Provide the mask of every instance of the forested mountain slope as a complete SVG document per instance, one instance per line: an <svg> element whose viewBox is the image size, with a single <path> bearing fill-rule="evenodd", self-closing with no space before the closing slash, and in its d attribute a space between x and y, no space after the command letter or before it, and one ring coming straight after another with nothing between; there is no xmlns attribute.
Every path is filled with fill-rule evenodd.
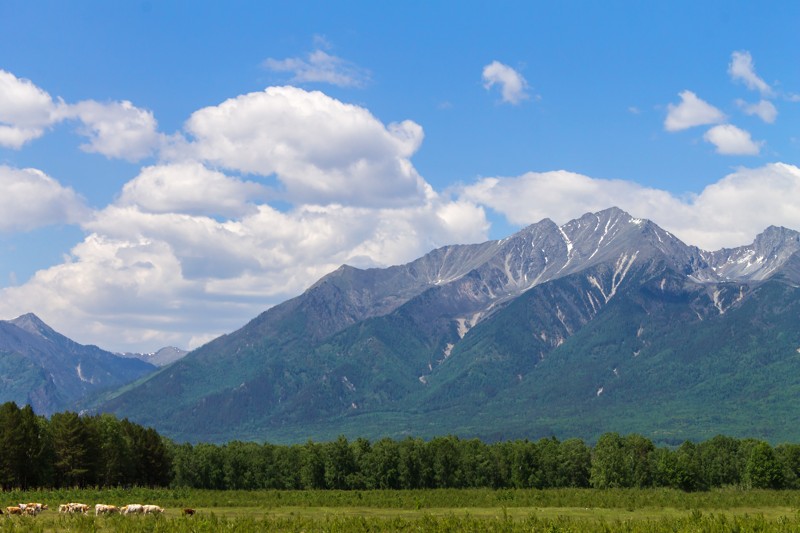
<svg viewBox="0 0 800 533"><path fill-rule="evenodd" d="M13 401L21 405L30 404L38 414L48 415L60 410L78 408L78 402L102 390L119 387L135 380L155 370L154 365L135 359L123 358L94 346L81 345L56 332L33 314L27 314L10 321L0 321L0 401Z"/></svg>
<svg viewBox="0 0 800 533"><path fill-rule="evenodd" d="M779 439L800 438L796 420L800 412L789 400L798 389L800 336L800 233L784 228L769 228L749 246L710 252L687 245L654 224L613 208L559 225L545 219L503 240L441 248L409 264L383 269L361 270L345 266L321 279L300 296L266 311L241 329L213 341L99 407L185 440L263 439L284 442L334 438L338 434L369 437L454 434L492 438L555 436L594 438L605 431L636 431L664 440L681 440L721 433Z"/></svg>

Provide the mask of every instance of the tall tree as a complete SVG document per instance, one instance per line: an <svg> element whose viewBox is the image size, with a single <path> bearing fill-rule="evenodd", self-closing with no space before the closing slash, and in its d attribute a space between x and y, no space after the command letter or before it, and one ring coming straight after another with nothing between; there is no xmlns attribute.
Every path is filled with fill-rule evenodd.
<svg viewBox="0 0 800 533"><path fill-rule="evenodd" d="M25 437L20 430L22 416L19 408L15 402L6 402L0 406L0 485L6 490L16 487L22 487L23 483L26 446Z"/></svg>
<svg viewBox="0 0 800 533"><path fill-rule="evenodd" d="M95 483L96 461L98 456L95 436L77 413L71 412L55 413L50 420L52 442L55 458L56 485L63 487L82 487Z"/></svg>
<svg viewBox="0 0 800 533"><path fill-rule="evenodd" d="M592 486L596 488L614 488L631 486L631 475L626 458L626 449L624 439L617 433L604 433L598 440L593 450L590 480Z"/></svg>
<svg viewBox="0 0 800 533"><path fill-rule="evenodd" d="M783 468L771 446L765 442L760 442L753 447L745 469L745 479L749 486L754 488L775 489L781 488L783 484Z"/></svg>

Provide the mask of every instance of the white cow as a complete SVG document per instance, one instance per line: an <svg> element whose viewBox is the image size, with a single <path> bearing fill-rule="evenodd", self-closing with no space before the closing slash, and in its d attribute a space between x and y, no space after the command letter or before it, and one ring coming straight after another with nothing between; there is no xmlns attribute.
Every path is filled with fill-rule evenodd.
<svg viewBox="0 0 800 533"><path fill-rule="evenodd" d="M129 504L122 508L122 515L135 514L139 514L143 513L143 505L139 504Z"/></svg>

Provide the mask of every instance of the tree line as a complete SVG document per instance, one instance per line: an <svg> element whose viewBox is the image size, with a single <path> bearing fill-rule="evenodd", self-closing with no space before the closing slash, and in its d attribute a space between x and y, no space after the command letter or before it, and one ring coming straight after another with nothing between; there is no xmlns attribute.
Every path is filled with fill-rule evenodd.
<svg viewBox="0 0 800 533"><path fill-rule="evenodd" d="M686 442L676 448L658 447L644 436L605 433L592 448L580 439L543 438L537 441L517 440L487 444L477 439L463 439L453 436L438 437L427 441L417 438L348 441L344 436L326 443L310 442L287 446L234 441L224 445L185 444L173 446L173 485L210 489L344 489L503 488L632 488L667 487L695 491L725 486L738 486L750 488L800 489L800 444L784 444L774 447L764 441L718 436L700 443Z"/></svg>
<svg viewBox="0 0 800 533"><path fill-rule="evenodd" d="M616 488L670 487L690 491L726 486L800 489L800 444L782 444L774 447L765 441L718 436L700 443L687 441L675 448L659 447L642 435L603 434L592 448L581 439L560 440L552 438L485 443L479 440L447 436L425 440L418 438L369 440L360 438L350 441L342 436L333 441L288 445L234 441L223 445L174 443L154 430L108 414L85 416L72 412L57 413L48 418L36 415L31 408L10 402L0 405L0 486L5 490L15 488L151 486L214 489L341 489L506 488L556 488L575 487Z"/></svg>
<svg viewBox="0 0 800 533"><path fill-rule="evenodd" d="M119 420L112 415L81 416L73 412L55 413L49 419L35 414L29 405L20 408L13 401L0 405L0 487L5 490L16 488L20 489L101 486L168 486L173 480L170 443L151 428L147 428L126 420Z"/></svg>

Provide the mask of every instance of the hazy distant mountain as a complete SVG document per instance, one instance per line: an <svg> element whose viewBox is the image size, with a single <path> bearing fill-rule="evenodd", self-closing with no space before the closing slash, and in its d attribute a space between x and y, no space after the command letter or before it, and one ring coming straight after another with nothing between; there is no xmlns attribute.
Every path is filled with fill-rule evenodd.
<svg viewBox="0 0 800 533"><path fill-rule="evenodd" d="M138 359L159 367L165 366L174 362L180 359L186 355L188 351L173 347L164 347L153 353L137 353L129 352L115 354L121 357Z"/></svg>
<svg viewBox="0 0 800 533"><path fill-rule="evenodd" d="M25 314L13 320L0 322L0 401L14 401L21 405L30 404L38 414L48 415L57 411L76 408L78 401L101 390L119 387L156 370L154 366L143 361L122 358L93 346L81 345L56 332L33 314Z"/></svg>
<svg viewBox="0 0 800 533"><path fill-rule="evenodd" d="M637 431L661 440L708 437L717 433L778 439L800 439L795 392L800 389L800 233L784 228L769 227L751 246L709 252L687 245L653 223L613 208L558 225L546 219L502 240L440 248L406 265L366 270L345 266L322 278L301 295L267 311L236 332L218 338L107 402L103 407L179 438L194 440L262 439L287 442L348 436L428 436L448 433L489 438L560 436L593 437L605 431Z"/></svg>

